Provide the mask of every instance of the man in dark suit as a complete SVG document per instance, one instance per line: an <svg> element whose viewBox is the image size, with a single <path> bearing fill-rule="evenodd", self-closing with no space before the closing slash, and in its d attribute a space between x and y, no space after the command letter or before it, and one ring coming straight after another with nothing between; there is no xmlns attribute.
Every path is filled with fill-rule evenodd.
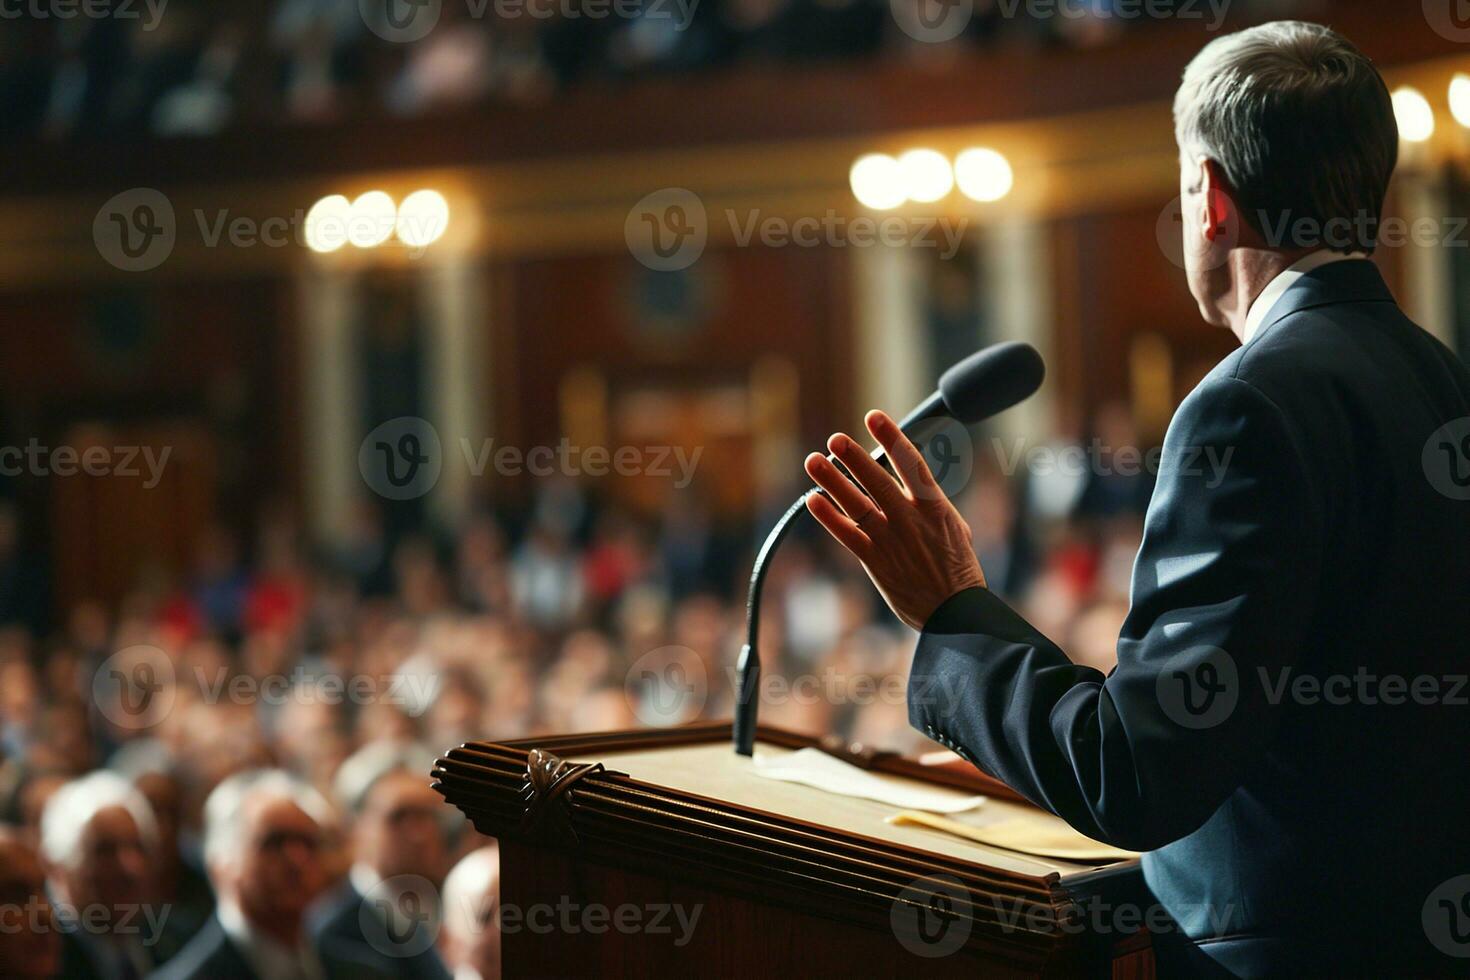
<svg viewBox="0 0 1470 980"><path fill-rule="evenodd" d="M442 798L431 788L427 775L434 766L434 754L410 742L381 741L368 744L342 763L333 788L340 804L352 816L351 836L354 861L344 882L323 898L308 920L314 944L326 955L339 948L373 950L380 971L407 980L450 980L434 942L439 890L450 867ZM417 921L403 913L410 910L418 911Z"/></svg>
<svg viewBox="0 0 1470 980"><path fill-rule="evenodd" d="M896 480L842 433L828 443L861 488L818 454L806 470L831 497L812 497L810 510L860 560L899 617L921 632L909 682L910 719L916 727L1094 838L1141 851L1145 883L1173 925L1153 936L1163 975L1418 975L1463 972L1470 966L1470 765L1470 705L1470 374L1449 350L1403 315L1367 255L1371 250L1398 141L1389 95L1371 63L1345 39L1318 25L1278 22L1215 40L1189 66L1176 101L1186 273L1206 321L1233 329L1244 345L1220 363L1182 403L1170 426L1132 582L1131 606L1110 675L1076 664L991 592L969 546L969 528L942 494L920 455L885 414L869 413L867 427L895 460Z"/></svg>
<svg viewBox="0 0 1470 980"><path fill-rule="evenodd" d="M48 884L61 936L61 974L74 980L135 980L170 959L189 936L167 902L139 900L154 894L151 870L160 845L154 813L145 798L123 776L101 769L62 785L48 800L41 819L41 845L48 864Z"/></svg>
<svg viewBox="0 0 1470 980"><path fill-rule="evenodd" d="M334 819L329 805L311 786L282 770L251 770L230 777L213 790L205 804L205 860L218 899L215 912L196 936L153 977L161 980L386 980L393 975L380 969L371 949L343 944L318 950L310 943L305 924L305 911L322 892L327 880L323 852L325 832Z"/></svg>

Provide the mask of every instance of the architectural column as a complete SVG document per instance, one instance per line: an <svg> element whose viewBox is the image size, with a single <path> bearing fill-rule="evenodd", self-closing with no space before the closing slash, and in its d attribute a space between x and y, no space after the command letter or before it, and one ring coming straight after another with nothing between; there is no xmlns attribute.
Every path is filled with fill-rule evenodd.
<svg viewBox="0 0 1470 980"><path fill-rule="evenodd" d="M339 543L347 532L352 503L363 494L371 492L360 475L356 458L363 433L361 429L360 380L355 369L358 362L354 326L358 309L354 275L346 271L311 263L297 277L298 306L303 334L301 379L304 386L301 442L305 456L302 469L308 530L322 544Z"/></svg>
<svg viewBox="0 0 1470 980"><path fill-rule="evenodd" d="M928 339L923 325L923 269L912 248L877 245L853 249L854 316L856 328L855 379L856 405L863 411L877 407L899 417L934 389Z"/></svg>
<svg viewBox="0 0 1470 980"><path fill-rule="evenodd" d="M1450 247L1465 247L1466 231L1444 217L1451 214L1448 189L1440 171L1418 170L1399 175L1398 199L1401 204L1403 226L1394 230L1403 237L1389 246L1401 248L1405 294L1398 298L1409 317L1452 348L1455 344L1453 325L1454 307L1452 255Z"/></svg>
<svg viewBox="0 0 1470 980"><path fill-rule="evenodd" d="M429 499L432 516L444 527L457 527L472 510L479 495L477 482L490 476L473 474L464 448L468 445L470 458L478 459L481 444L489 435L489 399L484 357L487 332L485 293L487 285L473 254L451 253L434 259L434 264L425 268L419 287L427 331L425 367L426 410L440 438L445 460L441 476Z"/></svg>
<svg viewBox="0 0 1470 980"><path fill-rule="evenodd" d="M980 233L979 263L982 302L985 309L985 321L993 325L992 335L981 342L1023 341L1035 347L1049 366L1053 363L1054 311L1051 302L1054 289L1053 263L1046 225L1030 216L1013 215L983 226ZM997 435L1006 440L1023 438L1036 443L1050 438L1055 415L1050 385L1045 384L1037 394L992 422Z"/></svg>

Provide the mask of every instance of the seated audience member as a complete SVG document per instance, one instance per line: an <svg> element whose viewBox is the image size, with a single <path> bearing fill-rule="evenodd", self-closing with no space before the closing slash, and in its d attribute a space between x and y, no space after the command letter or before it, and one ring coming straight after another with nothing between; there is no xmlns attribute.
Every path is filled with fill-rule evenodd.
<svg viewBox="0 0 1470 980"><path fill-rule="evenodd" d="M399 911L424 914L432 904L450 863L444 816L452 814L428 782L435 756L415 743L382 741L368 744L342 763L334 785L339 802L351 816L350 834L354 859L346 880L317 907L310 925L313 941L324 954L341 945L360 950L364 947L379 954L381 970L394 976L416 980L447 980L449 974L434 948L426 919L396 921Z"/></svg>
<svg viewBox="0 0 1470 980"><path fill-rule="evenodd" d="M53 911L46 894L44 868L37 854L19 835L8 829L0 829L0 976L17 980L40 980L58 975L61 961L59 935Z"/></svg>
<svg viewBox="0 0 1470 980"><path fill-rule="evenodd" d="M499 847L493 844L471 852L458 862L446 877L442 894L442 926L440 936L440 951L455 980L497 980L501 975L500 960L499 897Z"/></svg>
<svg viewBox="0 0 1470 980"><path fill-rule="evenodd" d="M133 783L148 800L154 811L159 831L159 859L155 867L156 894L173 909L171 920L192 935L206 921L214 906L214 896L206 877L195 859L185 854L181 838L184 815L183 789L174 773L154 771L140 774Z"/></svg>
<svg viewBox="0 0 1470 980"><path fill-rule="evenodd" d="M304 924L305 910L327 887L324 835L335 819L329 803L307 783L282 770L250 770L228 778L211 793L205 804L205 861L218 899L215 914L172 962L154 976L159 980L340 980L388 977L373 962L369 952L340 947L318 953L307 940Z"/></svg>
<svg viewBox="0 0 1470 980"><path fill-rule="evenodd" d="M48 867L48 883L62 936L63 976L80 980L127 980L142 976L166 961L181 946L181 937L168 924L169 906L146 904L141 899L152 893L151 868L158 842L154 815L144 797L123 778L109 771L97 771L61 786L49 799L41 817L41 849Z"/></svg>
<svg viewBox="0 0 1470 980"><path fill-rule="evenodd" d="M133 739L109 759L109 768L128 778L147 801L153 814L157 833L157 843L150 864L153 901L169 908L168 924L180 935L190 937L203 925L213 910L214 898L197 853L188 850L184 839L186 814L186 789L183 772L164 743L156 739Z"/></svg>

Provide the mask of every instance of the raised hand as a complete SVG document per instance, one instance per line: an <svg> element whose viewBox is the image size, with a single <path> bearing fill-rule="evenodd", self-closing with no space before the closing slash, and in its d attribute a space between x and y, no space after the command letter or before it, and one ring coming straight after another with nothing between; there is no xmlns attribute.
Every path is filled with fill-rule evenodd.
<svg viewBox="0 0 1470 980"><path fill-rule="evenodd" d="M864 418L867 428L885 450L898 475L891 475L851 437L837 432L828 439L828 448L847 470L851 478L820 453L812 453L805 461L806 472L831 498L813 494L807 500L808 509L830 534L859 560L895 615L917 631L944 601L961 590L986 583L971 544L971 530L935 480L923 456L889 415L873 410Z"/></svg>

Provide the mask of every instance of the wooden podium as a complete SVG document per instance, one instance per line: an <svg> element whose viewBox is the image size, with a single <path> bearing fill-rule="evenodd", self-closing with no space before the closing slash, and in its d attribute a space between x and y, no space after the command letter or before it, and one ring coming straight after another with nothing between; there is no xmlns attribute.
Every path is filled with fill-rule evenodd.
<svg viewBox="0 0 1470 980"><path fill-rule="evenodd" d="M1136 859L1098 867L989 847L923 827L886 824L894 807L755 776L752 760L731 751L728 725L719 724L470 744L451 750L434 768L435 789L501 845L502 966L505 977L757 977L763 974L836 977L1153 977L1153 961L1146 933L1093 928L1087 902L1127 902L1139 879ZM988 797L984 807L1056 821L984 774L934 770L890 754L853 753L833 752L888 778L949 786ZM756 753L778 755L820 743L779 729L760 728Z"/></svg>

